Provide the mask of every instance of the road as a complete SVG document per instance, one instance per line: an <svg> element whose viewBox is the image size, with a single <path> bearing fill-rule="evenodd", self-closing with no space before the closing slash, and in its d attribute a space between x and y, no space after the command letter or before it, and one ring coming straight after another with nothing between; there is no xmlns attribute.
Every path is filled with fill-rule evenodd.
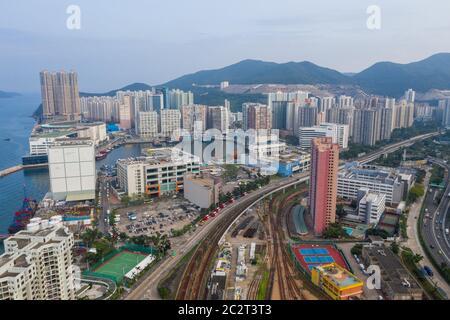
<svg viewBox="0 0 450 320"><path fill-rule="evenodd" d="M428 211L429 218L425 217L422 230L422 236L425 243L428 247L430 253L435 261L440 265L443 263L450 266L450 249L449 236L445 234L445 229L449 228L450 222L450 198L448 195L450 192L450 177L447 175L446 188L443 192L441 202L437 206L434 200L437 190L431 189L427 193L425 201L425 207ZM449 170L450 166L439 160L435 159L431 159L431 161Z"/></svg>
<svg viewBox="0 0 450 320"><path fill-rule="evenodd" d="M103 176L99 178L99 199L100 203L101 211L98 218L98 230L106 235L108 233L110 228L109 223L108 210L110 210L110 206L109 199L111 193L110 189L111 185L108 178Z"/></svg>
<svg viewBox="0 0 450 320"><path fill-rule="evenodd" d="M309 173L303 173L295 176L278 180L275 182L246 196L241 198L223 210L220 215L209 222L196 232L194 236L183 245L178 255L174 257L168 257L158 265L156 269L131 292L124 298L127 300L160 299L157 289L158 284L176 265L183 257L182 253L187 253L199 243L208 233L218 223L242 202L247 201L250 199L255 199L255 202L273 192L273 190L279 190L309 178ZM384 147L372 153L362 156L357 161L362 164L368 163L385 154L394 152L403 147L434 136L439 135L439 133L429 133L412 138L408 140L392 144ZM343 164L340 168L344 168Z"/></svg>
<svg viewBox="0 0 450 320"><path fill-rule="evenodd" d="M429 183L430 173L427 174L424 180L425 192L425 196L421 197L418 201L411 206L408 216L407 226L407 231L408 239L406 243L409 248L413 250L413 252L417 253L423 256L423 260L419 263L422 267L426 265L428 266L432 266L432 264L421 245L419 238L418 221L422 205L424 204L426 209L427 207L430 212L434 212L438 206L433 201L436 191L429 188ZM439 287L450 297L450 287L439 273L435 272L431 282L435 283Z"/></svg>

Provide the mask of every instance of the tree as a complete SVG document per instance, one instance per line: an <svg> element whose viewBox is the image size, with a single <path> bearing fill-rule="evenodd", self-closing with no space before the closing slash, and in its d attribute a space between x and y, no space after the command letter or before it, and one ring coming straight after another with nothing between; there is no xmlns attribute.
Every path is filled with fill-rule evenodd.
<svg viewBox="0 0 450 320"><path fill-rule="evenodd" d="M424 195L424 186L420 184L417 184L413 187L412 187L408 194L408 195L407 199L408 203L414 203L416 200Z"/></svg>
<svg viewBox="0 0 450 320"><path fill-rule="evenodd" d="M393 253L397 255L398 254L400 250L399 246L396 242L392 242L390 246L391 249Z"/></svg>
<svg viewBox="0 0 450 320"><path fill-rule="evenodd" d="M415 254L413 257L413 260L416 264L423 260L423 256L419 254Z"/></svg>
<svg viewBox="0 0 450 320"><path fill-rule="evenodd" d="M129 238L127 234L125 232L121 232L119 235L120 240L124 242Z"/></svg>
<svg viewBox="0 0 450 320"><path fill-rule="evenodd" d="M380 229L373 228L371 229L367 229L366 232L366 236L372 235L377 236L379 236L383 238L384 239L388 238L389 236L388 232L384 230Z"/></svg>
<svg viewBox="0 0 450 320"><path fill-rule="evenodd" d="M101 232L97 229L87 229L81 236L81 238L86 245L86 246L91 247L95 241L96 241L102 238L102 236Z"/></svg>
<svg viewBox="0 0 450 320"><path fill-rule="evenodd" d="M362 252L363 245L361 244L357 244L352 247L351 252L352 255L361 256Z"/></svg>
<svg viewBox="0 0 450 320"><path fill-rule="evenodd" d="M238 171L239 173L239 168L237 165L231 164L226 164L222 167L225 169L225 173L223 175L226 181L232 181L237 179Z"/></svg>
<svg viewBox="0 0 450 320"><path fill-rule="evenodd" d="M323 235L324 238L329 239L335 239L344 238L348 236L347 234L340 224L336 223L332 223L334 224L330 224L324 232Z"/></svg>
<svg viewBox="0 0 450 320"><path fill-rule="evenodd" d="M336 208L336 213L340 219L346 216L347 214L344 208L344 205L342 204L338 204Z"/></svg>

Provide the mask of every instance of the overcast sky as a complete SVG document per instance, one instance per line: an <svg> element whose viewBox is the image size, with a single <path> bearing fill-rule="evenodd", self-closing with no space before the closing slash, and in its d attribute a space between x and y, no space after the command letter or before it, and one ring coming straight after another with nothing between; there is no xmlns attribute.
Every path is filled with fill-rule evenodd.
<svg viewBox="0 0 450 320"><path fill-rule="evenodd" d="M0 90L24 92L39 92L39 70L78 70L80 91L103 92L134 82L143 82L153 85L159 84L185 74L201 70L218 68L246 59L258 59L277 62L298 61L306 60L344 72L358 72L379 61L409 62L422 59L438 52L450 52L450 0L420 1L380 0L146 0L0 0ZM69 30L66 26L67 15L66 10L69 5L78 5L81 9L81 30ZM369 30L365 24L369 15L365 12L370 5L378 5L381 10L381 30Z"/></svg>

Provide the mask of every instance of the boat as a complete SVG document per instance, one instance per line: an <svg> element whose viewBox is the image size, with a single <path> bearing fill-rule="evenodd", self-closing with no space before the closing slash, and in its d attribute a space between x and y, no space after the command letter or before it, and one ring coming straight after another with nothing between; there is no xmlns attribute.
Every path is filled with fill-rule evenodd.
<svg viewBox="0 0 450 320"><path fill-rule="evenodd" d="M13 221L8 228L8 234L14 234L19 231L24 230L29 222L34 216L36 212L37 208L37 202L26 197L23 200L21 209L15 213Z"/></svg>
<svg viewBox="0 0 450 320"><path fill-rule="evenodd" d="M107 157L107 153L103 153L101 152L97 154L96 153L95 159L98 160L102 160L106 158Z"/></svg>
<svg viewBox="0 0 450 320"><path fill-rule="evenodd" d="M4 141L11 141L11 139L9 138L4 138Z"/></svg>

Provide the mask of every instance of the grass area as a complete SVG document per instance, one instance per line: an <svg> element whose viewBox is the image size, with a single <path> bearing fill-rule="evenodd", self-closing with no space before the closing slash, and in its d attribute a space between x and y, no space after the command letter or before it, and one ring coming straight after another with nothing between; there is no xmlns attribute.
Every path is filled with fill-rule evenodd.
<svg viewBox="0 0 450 320"><path fill-rule="evenodd" d="M444 175L445 171L442 167L437 165L433 165L433 168L431 172L430 184L441 185L439 184L443 183Z"/></svg>
<svg viewBox="0 0 450 320"><path fill-rule="evenodd" d="M257 300L266 300L267 291L269 282L269 277L270 273L269 270L265 269L264 268L263 276L260 283L258 290L257 296Z"/></svg>

